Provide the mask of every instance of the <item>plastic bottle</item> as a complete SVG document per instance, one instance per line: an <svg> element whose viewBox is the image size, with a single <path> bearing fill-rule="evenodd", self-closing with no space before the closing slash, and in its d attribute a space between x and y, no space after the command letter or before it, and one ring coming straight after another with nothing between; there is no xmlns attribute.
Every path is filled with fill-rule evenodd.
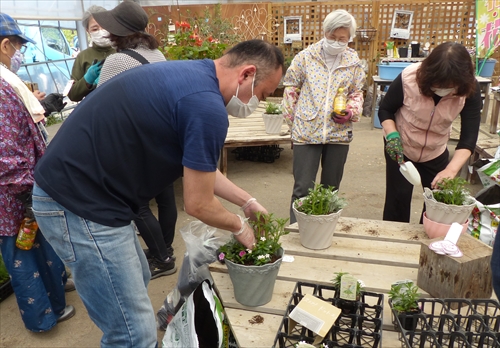
<svg viewBox="0 0 500 348"><path fill-rule="evenodd" d="M339 88L334 100L334 112L338 114L344 114L343 112L346 108L346 97L344 93L344 88Z"/></svg>
<svg viewBox="0 0 500 348"><path fill-rule="evenodd" d="M412 49L411 45L412 44L408 45L408 52L407 57L410 58L412 57Z"/></svg>
<svg viewBox="0 0 500 348"><path fill-rule="evenodd" d="M26 217L22 222L16 241L16 247L23 250L29 250L32 248L36 235L38 229L38 225L35 219L30 218Z"/></svg>

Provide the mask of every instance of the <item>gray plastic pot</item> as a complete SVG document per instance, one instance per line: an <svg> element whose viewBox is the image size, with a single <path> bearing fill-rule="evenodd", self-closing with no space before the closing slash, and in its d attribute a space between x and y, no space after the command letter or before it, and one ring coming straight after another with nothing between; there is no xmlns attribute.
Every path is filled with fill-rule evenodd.
<svg viewBox="0 0 500 348"><path fill-rule="evenodd" d="M285 250L281 248L278 253L281 257L273 263L260 266L248 266L234 263L228 260L225 260L229 275L232 282L236 301L244 306L254 307L263 305L271 301L275 283Z"/></svg>

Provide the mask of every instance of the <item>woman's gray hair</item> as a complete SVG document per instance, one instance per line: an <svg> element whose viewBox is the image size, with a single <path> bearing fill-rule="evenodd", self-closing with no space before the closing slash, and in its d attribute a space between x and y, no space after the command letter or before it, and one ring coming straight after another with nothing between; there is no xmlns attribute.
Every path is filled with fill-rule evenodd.
<svg viewBox="0 0 500 348"><path fill-rule="evenodd" d="M350 35L350 41L355 37L355 33L357 28L356 22L354 18L351 14L344 10L339 9L332 12L327 15L323 23L324 34L330 33L339 28L348 28Z"/></svg>
<svg viewBox="0 0 500 348"><path fill-rule="evenodd" d="M83 16L82 19L82 24L84 28L88 31L88 29L90 18L91 18L93 13L108 11L103 7L95 5L92 5L85 11Z"/></svg>

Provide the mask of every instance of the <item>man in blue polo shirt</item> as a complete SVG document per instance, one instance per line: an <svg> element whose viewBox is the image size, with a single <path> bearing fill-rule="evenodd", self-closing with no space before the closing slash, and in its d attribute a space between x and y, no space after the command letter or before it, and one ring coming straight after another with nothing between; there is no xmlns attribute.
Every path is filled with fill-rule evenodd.
<svg viewBox="0 0 500 348"><path fill-rule="evenodd" d="M253 231L243 218L226 210L215 195L243 207L246 218L255 218L255 212L268 212L246 192L232 183L217 170L217 164L229 125L227 115L246 117L255 109L260 101L273 93L281 78L284 59L278 47L261 40L250 40L238 44L217 60L176 61L144 65L125 72L110 80L80 103L59 130L36 168L33 207L41 230L56 252L72 271L78 292L92 319L103 332L101 347L155 347L157 340L155 315L146 290L150 275L147 261L140 245L132 222L139 206L152 198L183 174L184 205L187 213L209 225L234 232L236 239L251 249L254 242Z"/></svg>

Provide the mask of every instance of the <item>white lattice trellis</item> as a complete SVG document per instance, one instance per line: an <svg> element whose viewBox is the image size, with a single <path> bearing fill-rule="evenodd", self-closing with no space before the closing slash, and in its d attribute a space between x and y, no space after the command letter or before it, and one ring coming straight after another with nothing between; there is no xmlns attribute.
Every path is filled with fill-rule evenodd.
<svg viewBox="0 0 500 348"><path fill-rule="evenodd" d="M234 26L235 32L246 39L263 39L269 38L277 32L279 25L278 21L269 14L266 8L253 4L251 9L242 10L240 15L233 17L231 21Z"/></svg>

